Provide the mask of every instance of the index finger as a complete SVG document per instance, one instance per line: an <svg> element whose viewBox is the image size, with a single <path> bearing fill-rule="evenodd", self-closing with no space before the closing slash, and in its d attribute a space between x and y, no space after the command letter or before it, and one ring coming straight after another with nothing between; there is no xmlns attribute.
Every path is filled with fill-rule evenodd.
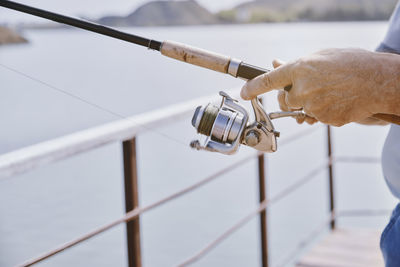
<svg viewBox="0 0 400 267"><path fill-rule="evenodd" d="M242 88L241 93L241 97L246 100L252 99L258 95L268 92L275 89L280 89L292 84L291 75L293 65L291 63L287 63L267 73L261 75L247 82Z"/></svg>

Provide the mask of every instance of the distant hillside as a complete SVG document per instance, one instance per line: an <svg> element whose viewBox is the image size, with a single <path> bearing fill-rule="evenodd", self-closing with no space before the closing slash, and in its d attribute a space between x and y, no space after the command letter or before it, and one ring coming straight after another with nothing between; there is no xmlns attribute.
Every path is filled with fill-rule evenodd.
<svg viewBox="0 0 400 267"><path fill-rule="evenodd" d="M3 27L0 26L0 45L6 44L17 43L24 43L28 41L13 31L7 28Z"/></svg>
<svg viewBox="0 0 400 267"><path fill-rule="evenodd" d="M182 25L200 25L230 23L249 23L272 22L305 21L349 21L372 20L387 20L390 16L398 0L256 0L243 3L231 9L222 11L216 14L210 12L201 6L194 0L187 0L179 1L174 0L170 1L152 1L145 4L126 16L107 16L99 19L98 23L111 26L159 26Z"/></svg>
<svg viewBox="0 0 400 267"><path fill-rule="evenodd" d="M154 1L143 5L127 16L110 16L104 17L98 20L99 23L112 26L153 26L184 25L216 24L221 23L220 19L193 0L186 0L184 1Z"/></svg>
<svg viewBox="0 0 400 267"><path fill-rule="evenodd" d="M389 18L398 0L278 0L256 0L241 4L232 9L223 11L218 14L221 19L228 22L240 22L244 23L261 22L292 21L344 21L367 20L385 20Z"/></svg>

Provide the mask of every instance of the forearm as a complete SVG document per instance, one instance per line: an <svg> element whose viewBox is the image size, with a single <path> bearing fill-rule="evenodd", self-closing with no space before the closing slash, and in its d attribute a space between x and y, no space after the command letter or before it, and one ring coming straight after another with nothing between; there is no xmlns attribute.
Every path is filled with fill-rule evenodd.
<svg viewBox="0 0 400 267"><path fill-rule="evenodd" d="M372 117L368 117L370 118L363 119L365 120L357 121L358 124L367 125L382 125L380 126L388 125L389 123L385 121Z"/></svg>
<svg viewBox="0 0 400 267"><path fill-rule="evenodd" d="M381 86L372 94L371 102L376 102L373 105L374 110L373 111L374 114L382 113L385 114L391 114L400 116L400 55L384 53L378 53L376 63L377 72L374 78Z"/></svg>

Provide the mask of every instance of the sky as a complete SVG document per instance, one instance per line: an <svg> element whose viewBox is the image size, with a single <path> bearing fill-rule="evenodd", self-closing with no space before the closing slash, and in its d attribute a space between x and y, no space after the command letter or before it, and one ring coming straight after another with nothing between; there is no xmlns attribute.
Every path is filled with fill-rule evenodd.
<svg viewBox="0 0 400 267"><path fill-rule="evenodd" d="M150 1L148 0L82 0L23 0L15 0L17 2L60 13L69 15L91 17L98 17L104 15L114 14L121 15L127 14L131 12L139 6ZM0 23L10 23L25 22L38 21L35 17L0 7ZM213 12L223 9L232 7L239 3L246 1L244 0L197 0L198 3Z"/></svg>

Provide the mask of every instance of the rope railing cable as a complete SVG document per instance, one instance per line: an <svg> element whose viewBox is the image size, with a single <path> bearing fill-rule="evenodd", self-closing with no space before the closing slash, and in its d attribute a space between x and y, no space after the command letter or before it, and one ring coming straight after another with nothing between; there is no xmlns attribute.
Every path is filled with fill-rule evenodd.
<svg viewBox="0 0 400 267"><path fill-rule="evenodd" d="M318 225L314 230L298 243L296 247L282 260L274 267L284 267L288 265L290 263L294 261L299 252L307 246L328 227L328 226L337 216L332 213L328 216L327 220L326 218L323 222Z"/></svg>
<svg viewBox="0 0 400 267"><path fill-rule="evenodd" d="M328 166L329 162L321 165L314 169L301 179L289 186L274 197L268 200L263 201L256 210L253 211L241 219L225 231L215 239L206 245L200 250L195 254L177 265L178 267L188 266L194 263L199 260L213 249L222 242L252 219L257 215L266 209L270 205L279 201L289 194L293 192L313 179L323 170Z"/></svg>
<svg viewBox="0 0 400 267"><path fill-rule="evenodd" d="M187 187L168 196L143 207L135 209L127 213L122 217L109 223L95 229L77 238L63 244L58 247L47 252L37 257L28 260L18 266L30 266L40 262L63 251L76 245L97 235L118 225L122 223L130 221L136 218L143 213L148 211L168 202L184 195L214 180L222 175L231 171L241 166L242 164L247 162L254 158L254 153L237 161L218 171L202 180ZM258 153L258 155L262 153Z"/></svg>
<svg viewBox="0 0 400 267"><path fill-rule="evenodd" d="M370 209L372 210L366 209L361 209L359 210L348 210L338 211L337 213L337 217L362 217L367 216L365 217L376 216L383 216L390 215L392 211L393 210L387 209Z"/></svg>
<svg viewBox="0 0 400 267"><path fill-rule="evenodd" d="M359 156L337 156L333 157L333 159L335 162L348 163L358 163L375 164L379 164L381 163L381 159L378 157Z"/></svg>
<svg viewBox="0 0 400 267"><path fill-rule="evenodd" d="M101 130L97 127L85 130L76 134L61 137L47 141L22 149L5 154L0 155L0 181L4 181L17 178L23 176L14 176L17 174L23 173L42 166L82 153L119 140L124 136L126 141L130 135L127 135L127 131L120 132L122 128L119 121L104 125ZM152 118L157 121L164 117L158 117L165 112L156 111L155 114L144 114L136 116L126 122L136 122L140 120L139 124L148 125ZM294 137L298 140L306 135L309 130L303 130L282 138L280 147L283 147L289 143L294 141ZM187 108L197 101L190 101L189 106L185 103L179 105L178 109L186 113ZM167 113L171 112L170 107L166 109L162 109ZM176 117L179 113L171 113L171 116ZM131 125L127 125L127 130L132 129ZM162 123L167 120L171 121L166 116L166 120L162 119ZM320 127L314 127L313 130L316 130ZM140 132L135 131L134 136ZM156 122L151 125L158 125ZM288 140L291 142L286 142Z"/></svg>

